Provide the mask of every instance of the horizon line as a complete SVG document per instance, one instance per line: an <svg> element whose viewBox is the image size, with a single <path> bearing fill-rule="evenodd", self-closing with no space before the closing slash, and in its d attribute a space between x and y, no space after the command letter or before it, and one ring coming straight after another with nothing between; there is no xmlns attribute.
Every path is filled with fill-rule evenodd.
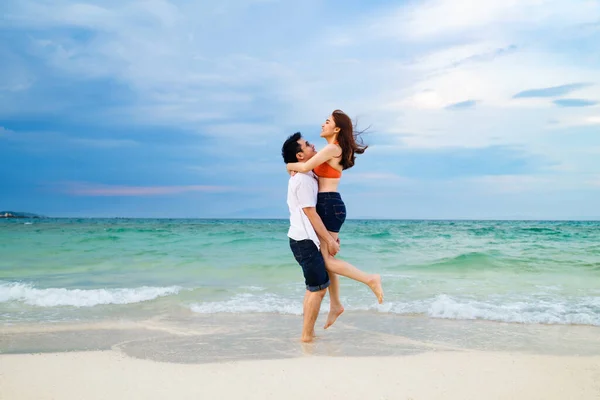
<svg viewBox="0 0 600 400"><path fill-rule="evenodd" d="M512 221L551 222L600 222L600 216L595 217L582 217L560 218L507 218L498 217L492 218L399 218L365 217L351 218L347 218L346 221L369 221L373 220L386 221L481 221L504 221L508 222ZM137 219L141 220L145 219L172 220L275 220L288 221L289 217L156 217L114 216L107 217L95 216L52 216L38 215L34 217L0 218L0 220L29 219L104 219L108 220L113 219Z"/></svg>

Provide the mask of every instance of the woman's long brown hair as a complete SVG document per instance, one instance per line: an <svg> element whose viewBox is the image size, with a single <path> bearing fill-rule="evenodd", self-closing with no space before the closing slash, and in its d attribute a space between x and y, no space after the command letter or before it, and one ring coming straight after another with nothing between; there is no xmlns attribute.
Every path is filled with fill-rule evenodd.
<svg viewBox="0 0 600 400"><path fill-rule="evenodd" d="M363 154L368 147L368 145L364 145L361 137L359 136L365 131L356 131L351 119L347 114L340 110L335 110L332 114L336 127L340 128L337 139L342 151L340 163L344 171L354 166L355 162L355 154Z"/></svg>

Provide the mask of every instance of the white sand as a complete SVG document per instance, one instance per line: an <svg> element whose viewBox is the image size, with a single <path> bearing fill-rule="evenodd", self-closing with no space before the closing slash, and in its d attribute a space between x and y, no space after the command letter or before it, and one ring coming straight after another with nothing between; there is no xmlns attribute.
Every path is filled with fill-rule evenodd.
<svg viewBox="0 0 600 400"><path fill-rule="evenodd" d="M483 352L432 352L414 356L358 358L309 356L293 359L189 365L156 362L131 358L114 351L13 355L0 355L0 399L15 400L74 399L249 399L452 399L542 399L546 400L557 399L600 399L600 357L565 357Z"/></svg>

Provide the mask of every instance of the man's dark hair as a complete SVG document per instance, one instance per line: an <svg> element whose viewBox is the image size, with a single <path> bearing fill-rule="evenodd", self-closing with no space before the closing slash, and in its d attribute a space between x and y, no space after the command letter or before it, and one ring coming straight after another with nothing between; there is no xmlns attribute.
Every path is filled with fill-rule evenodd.
<svg viewBox="0 0 600 400"><path fill-rule="evenodd" d="M293 163L298 162L296 154L302 151L301 146L298 142L302 137L301 132L296 132L287 139L284 143L282 147L282 156L285 163Z"/></svg>

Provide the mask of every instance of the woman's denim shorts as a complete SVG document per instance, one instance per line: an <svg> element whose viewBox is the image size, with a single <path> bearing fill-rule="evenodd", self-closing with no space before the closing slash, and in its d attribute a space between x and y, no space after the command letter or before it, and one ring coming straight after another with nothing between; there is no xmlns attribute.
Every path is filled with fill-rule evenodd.
<svg viewBox="0 0 600 400"><path fill-rule="evenodd" d="M346 218L346 208L339 192L319 192L317 199L316 210L328 231L338 233Z"/></svg>

